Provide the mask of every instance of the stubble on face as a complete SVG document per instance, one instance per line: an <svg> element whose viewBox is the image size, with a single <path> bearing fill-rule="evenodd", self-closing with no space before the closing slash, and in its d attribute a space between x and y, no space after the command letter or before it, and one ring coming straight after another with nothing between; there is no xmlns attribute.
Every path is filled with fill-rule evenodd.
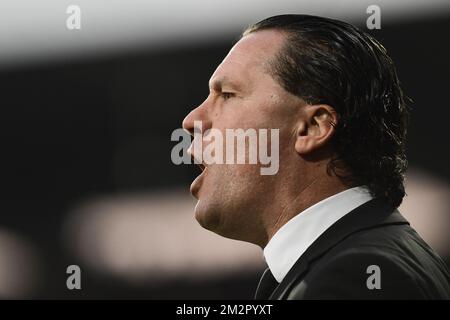
<svg viewBox="0 0 450 320"><path fill-rule="evenodd" d="M286 92L269 73L269 63L282 47L285 37L282 33L272 30L265 30L245 36L233 47L211 77L210 84L210 94L203 104L198 107L200 114L212 128L220 130L225 137L225 129L272 129L276 128L280 130L280 170L283 161L292 156L290 149L293 144L292 128L295 122L293 115L294 107L299 104L299 99ZM256 243L264 242L264 214L273 206L276 196L274 188L281 183L279 175L265 176L260 174L260 165L248 164L213 164L208 167L197 195L198 201L195 211L196 220L205 228L226 237ZM232 92L233 96L225 101L220 96L220 92Z"/></svg>

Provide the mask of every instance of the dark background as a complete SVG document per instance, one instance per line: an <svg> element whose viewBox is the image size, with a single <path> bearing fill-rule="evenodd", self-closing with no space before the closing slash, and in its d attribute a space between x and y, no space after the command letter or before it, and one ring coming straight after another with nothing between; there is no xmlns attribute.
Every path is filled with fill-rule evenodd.
<svg viewBox="0 0 450 320"><path fill-rule="evenodd" d="M239 33L235 33L195 45L174 45L166 49L142 49L104 57L31 64L0 69L1 141L1 178L3 189L0 205L0 224L2 228L23 236L37 248L42 262L39 283L27 297L50 298L251 298L259 276L258 272L242 272L206 281L190 281L179 279L162 283L137 286L83 269L83 291L68 291L65 285L65 267L75 262L83 266L61 241L61 230L66 213L78 200L98 194L118 194L126 192L161 190L181 186L187 190L197 170L189 166L174 166L170 160L170 152L174 144L170 139L172 131L181 126L181 122L188 111L202 102L208 93L207 82L213 71L227 53ZM450 182L448 139L450 135L448 96L450 67L449 17L435 19L417 19L384 25L382 29L369 32L383 43L396 63L405 92L413 100L408 149L410 165L423 170Z"/></svg>

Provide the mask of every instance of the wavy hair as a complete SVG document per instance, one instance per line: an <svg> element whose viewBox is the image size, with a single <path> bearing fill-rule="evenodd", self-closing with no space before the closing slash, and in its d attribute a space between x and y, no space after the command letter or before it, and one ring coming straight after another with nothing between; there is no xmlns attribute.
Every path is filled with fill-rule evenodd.
<svg viewBox="0 0 450 320"><path fill-rule="evenodd" d="M385 48L374 38L348 23L321 17L305 15L281 15L265 19L247 28L241 36L266 29L276 29L286 34L286 40L283 47L270 64L271 74L287 91L301 98L309 104L327 104L335 109L339 119L332 141L335 153L327 168L343 180L359 185L367 185L373 196L386 198L392 206L396 207L400 205L405 194L404 179L407 163L405 151L408 111L392 59L388 55Z"/></svg>

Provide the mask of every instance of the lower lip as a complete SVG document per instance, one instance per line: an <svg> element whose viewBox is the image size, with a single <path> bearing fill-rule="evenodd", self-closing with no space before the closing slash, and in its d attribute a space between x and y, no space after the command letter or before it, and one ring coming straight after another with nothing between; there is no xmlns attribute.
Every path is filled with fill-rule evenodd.
<svg viewBox="0 0 450 320"><path fill-rule="evenodd" d="M198 199L198 193L201 187L204 176L207 170L206 166L199 176L197 176L195 180L192 183L190 187L190 191L193 196Z"/></svg>

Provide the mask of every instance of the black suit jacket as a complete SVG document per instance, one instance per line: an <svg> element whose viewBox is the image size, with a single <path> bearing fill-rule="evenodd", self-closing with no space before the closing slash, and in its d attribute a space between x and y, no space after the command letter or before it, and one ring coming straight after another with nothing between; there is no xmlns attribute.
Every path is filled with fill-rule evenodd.
<svg viewBox="0 0 450 320"><path fill-rule="evenodd" d="M283 280L270 295L269 299L450 299L450 276L446 265L420 237L398 211L392 208L381 199L374 199L357 208L339 220L319 237L298 260ZM368 267L376 265L377 271ZM373 289L375 283L381 286ZM378 277L378 283L374 277Z"/></svg>

